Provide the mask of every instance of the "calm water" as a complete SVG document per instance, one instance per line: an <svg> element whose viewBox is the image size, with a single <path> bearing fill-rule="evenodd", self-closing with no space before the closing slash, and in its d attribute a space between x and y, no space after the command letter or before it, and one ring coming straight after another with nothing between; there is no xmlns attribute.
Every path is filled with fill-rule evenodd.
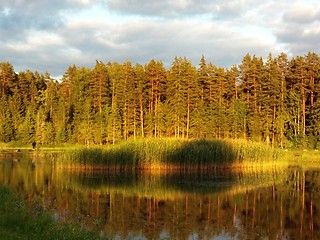
<svg viewBox="0 0 320 240"><path fill-rule="evenodd" d="M0 160L0 184L8 185L20 193L29 205L41 204L54 211L54 217L64 220L72 220L99 231L107 233L117 239L320 239L319 225L320 221L320 169L304 171L298 168L291 168L284 172L274 172L247 173L213 172L209 174L171 174L165 176L133 173L129 174L111 173L72 173L52 168L50 160L38 159L33 166L31 156L17 154Z"/></svg>

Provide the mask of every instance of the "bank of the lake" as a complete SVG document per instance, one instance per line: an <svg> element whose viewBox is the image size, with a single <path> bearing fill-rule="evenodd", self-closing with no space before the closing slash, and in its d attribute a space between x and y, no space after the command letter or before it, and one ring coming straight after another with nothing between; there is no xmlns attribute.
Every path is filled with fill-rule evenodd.
<svg viewBox="0 0 320 240"><path fill-rule="evenodd" d="M0 145L0 157L14 157L15 154L23 154L28 153L34 160L39 159L48 158L53 162L56 167L60 168L85 171L90 170L143 171L161 172L180 171L208 171L217 169L232 169L233 171L240 170L260 168L268 169L277 168L285 168L294 166L307 167L317 167L320 162L320 151L309 149L284 149L274 148L263 143L249 141L240 139L236 140L232 139L217 140L197 139L192 140L167 138L152 139L144 138L133 141L129 140L112 145L94 145L90 146L76 145L46 146L38 146L35 150L28 146L21 146L14 144L4 144Z"/></svg>

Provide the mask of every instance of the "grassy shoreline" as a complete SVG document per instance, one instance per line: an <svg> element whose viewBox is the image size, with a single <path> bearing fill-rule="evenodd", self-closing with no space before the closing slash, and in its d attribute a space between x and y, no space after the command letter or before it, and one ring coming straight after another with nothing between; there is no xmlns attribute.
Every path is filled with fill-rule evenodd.
<svg viewBox="0 0 320 240"><path fill-rule="evenodd" d="M19 198L18 195L8 188L4 186L0 186L0 235L2 240L11 239L46 239L48 240L53 239L57 240L62 239L112 239L109 237L100 235L96 233L83 228L80 224L62 221L56 218L54 214L48 210L44 209L39 204L35 203L31 209L26 206L22 199Z"/></svg>

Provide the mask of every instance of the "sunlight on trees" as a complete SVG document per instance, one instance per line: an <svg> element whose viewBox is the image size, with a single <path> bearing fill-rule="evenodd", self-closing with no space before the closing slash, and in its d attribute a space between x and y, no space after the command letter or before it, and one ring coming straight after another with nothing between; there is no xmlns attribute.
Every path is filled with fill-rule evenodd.
<svg viewBox="0 0 320 240"><path fill-rule="evenodd" d="M241 138L265 143L275 147L306 147L317 148L320 137L319 127L320 117L320 74L320 57L314 53L289 59L283 52L275 58L270 54L264 62L261 57L245 55L241 63L228 69L221 68L207 62L203 55L197 68L186 58L176 57L170 68L166 69L161 61L152 60L144 66L137 64L133 66L129 60L123 64L97 61L93 69L73 65L68 68L60 83L51 78L49 73L41 74L29 71L15 73L12 64L4 62L0 63L0 124L1 142L20 141L26 144L36 141L40 145L50 145L67 142L87 145L115 143L119 141L144 137L207 138Z"/></svg>

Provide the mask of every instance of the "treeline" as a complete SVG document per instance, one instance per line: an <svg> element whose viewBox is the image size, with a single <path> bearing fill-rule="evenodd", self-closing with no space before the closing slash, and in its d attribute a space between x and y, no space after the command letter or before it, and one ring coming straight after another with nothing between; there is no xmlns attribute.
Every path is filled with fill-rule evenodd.
<svg viewBox="0 0 320 240"><path fill-rule="evenodd" d="M226 69L207 63L203 55L198 66L194 66L188 59L176 57L170 68L166 69L161 61L152 60L144 66L140 64L133 65L128 61L122 64L96 61L95 67L91 69L83 67L70 66L60 82L51 78L49 73L41 74L29 71L15 73L13 66L6 62L0 63L0 142L18 141L27 144L35 141L39 145L66 143L78 143L88 145L114 143L122 140L146 137L206 138L211 139L231 138L235 139L240 138L263 142L276 147L309 147L316 148L320 138L320 58L315 52L290 59L283 53L274 58L271 53L265 61L260 57L247 54L239 65Z"/></svg>

